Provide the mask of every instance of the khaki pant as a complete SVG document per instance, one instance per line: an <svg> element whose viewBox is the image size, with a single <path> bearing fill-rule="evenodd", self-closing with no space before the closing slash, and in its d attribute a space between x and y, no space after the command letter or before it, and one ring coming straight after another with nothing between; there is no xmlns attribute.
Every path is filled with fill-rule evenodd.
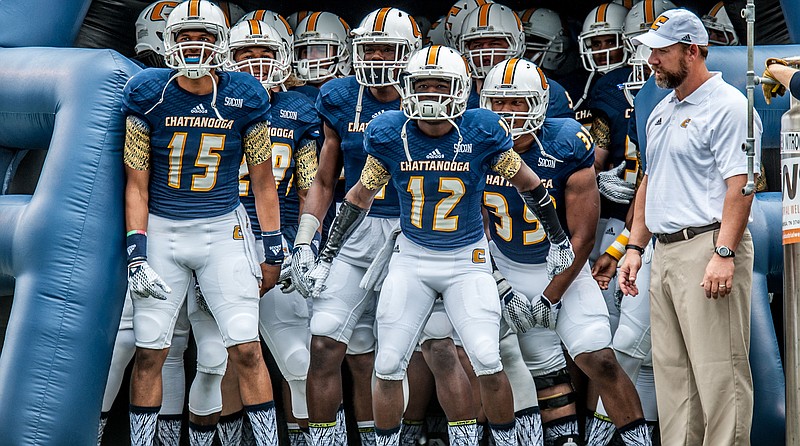
<svg viewBox="0 0 800 446"><path fill-rule="evenodd" d="M701 284L707 264L713 254L718 231L710 231L686 241L667 244L657 243L654 254L650 289L653 359L662 445L749 446L753 407L753 384L749 363L750 307L753 261L753 243L747 229L736 251L732 293L721 299L707 299Z"/></svg>

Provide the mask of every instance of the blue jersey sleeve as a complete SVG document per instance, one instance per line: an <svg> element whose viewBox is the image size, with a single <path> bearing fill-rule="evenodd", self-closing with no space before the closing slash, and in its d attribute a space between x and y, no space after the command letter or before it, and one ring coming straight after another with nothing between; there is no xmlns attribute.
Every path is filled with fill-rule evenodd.
<svg viewBox="0 0 800 446"><path fill-rule="evenodd" d="M558 82L548 79L549 87L549 101L546 116L549 118L574 118L574 113L572 106L571 101L564 87L559 84Z"/></svg>

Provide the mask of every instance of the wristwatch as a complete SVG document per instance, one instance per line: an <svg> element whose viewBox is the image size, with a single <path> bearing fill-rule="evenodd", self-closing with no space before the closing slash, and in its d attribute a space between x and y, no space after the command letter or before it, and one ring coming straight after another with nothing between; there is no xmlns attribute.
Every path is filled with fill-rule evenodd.
<svg viewBox="0 0 800 446"><path fill-rule="evenodd" d="M733 250L732 250L728 247L724 245L720 245L722 246L717 246L715 249L715 253L721 257L724 258L731 258L735 257L735 254Z"/></svg>

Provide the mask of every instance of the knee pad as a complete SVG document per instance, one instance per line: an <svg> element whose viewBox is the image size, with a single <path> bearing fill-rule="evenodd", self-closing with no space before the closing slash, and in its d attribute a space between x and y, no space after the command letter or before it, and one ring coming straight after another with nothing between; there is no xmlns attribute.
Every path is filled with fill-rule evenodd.
<svg viewBox="0 0 800 446"><path fill-rule="evenodd" d="M308 413L306 395L306 379L301 380L286 380L289 386L292 405L292 412L295 418L300 419L308 419Z"/></svg>
<svg viewBox="0 0 800 446"><path fill-rule="evenodd" d="M650 328L642 329L638 327L625 324L621 324L617 329L613 341L613 348L617 351L621 352L638 359L643 360L651 350L651 343Z"/></svg>
<svg viewBox="0 0 800 446"><path fill-rule="evenodd" d="M212 374L221 376L225 374L228 356L226 349L222 342L208 341L197 342L197 371L208 374Z"/></svg>
<svg viewBox="0 0 800 446"><path fill-rule="evenodd" d="M488 339L482 339L477 341L474 346L476 350L471 352L465 349L475 372L476 376L492 375L503 370L503 368L499 353L499 345Z"/></svg>
<svg viewBox="0 0 800 446"><path fill-rule="evenodd" d="M221 384L223 375L213 374L198 371L190 389L189 400L189 408L191 413L201 416L206 416L222 411L222 399Z"/></svg>
<svg viewBox="0 0 800 446"><path fill-rule="evenodd" d="M293 351L285 358L284 363L286 373L284 377L290 384L294 381L301 381L305 382L307 375L310 362L310 354L308 349L297 348Z"/></svg>
<svg viewBox="0 0 800 446"><path fill-rule="evenodd" d="M533 377L536 387L539 391L562 384L569 384L572 390L572 382L568 370L565 368L540 376ZM539 397L539 406L541 410L555 409L566 406L576 401L574 390L568 393L555 395L547 397Z"/></svg>
<svg viewBox="0 0 800 446"><path fill-rule="evenodd" d="M369 353L375 350L375 344L376 342L373 327L369 326L357 326L353 331L347 344L347 349L346 353L350 355L357 355Z"/></svg>
<svg viewBox="0 0 800 446"><path fill-rule="evenodd" d="M345 322L340 320L334 315L326 312L314 311L310 323L310 330L312 335L317 336L326 336L338 341L340 340L337 334L341 329L344 323Z"/></svg>
<svg viewBox="0 0 800 446"><path fill-rule="evenodd" d="M377 351L375 359L375 373L378 378L385 380L398 381L403 379L405 375L404 359L401 353L397 350L384 348Z"/></svg>

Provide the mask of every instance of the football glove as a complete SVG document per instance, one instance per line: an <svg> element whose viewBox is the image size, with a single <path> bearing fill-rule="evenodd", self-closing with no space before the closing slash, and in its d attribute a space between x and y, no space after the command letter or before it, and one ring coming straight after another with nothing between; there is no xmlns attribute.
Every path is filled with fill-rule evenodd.
<svg viewBox="0 0 800 446"><path fill-rule="evenodd" d="M514 333L524 333L534 327L536 322L532 311L532 306L528 298L522 294L512 289L512 288L504 276L498 270L494 270L492 275L496 282L498 292L502 305L502 314L504 319Z"/></svg>
<svg viewBox="0 0 800 446"><path fill-rule="evenodd" d="M553 330L555 330L558 317L558 313L562 306L562 302L560 300L558 303L552 304L548 298L541 294L538 299L533 299L532 308L533 316L536 322L535 325Z"/></svg>
<svg viewBox="0 0 800 446"><path fill-rule="evenodd" d="M171 289L155 271L150 266L146 260L141 260L132 262L128 264L128 282L132 293L132 297L143 298L152 297L161 300L167 300L167 294L171 293Z"/></svg>
<svg viewBox="0 0 800 446"><path fill-rule="evenodd" d="M626 164L624 160L616 167L607 171L600 172L597 176L598 188L602 196L613 202L623 204L629 204L635 194L635 186L622 179Z"/></svg>
<svg viewBox="0 0 800 446"><path fill-rule="evenodd" d="M291 281L295 289L302 295L307 298L311 297L311 288L306 281L306 275L316 266L316 258L318 254L320 237L319 233L315 233L312 240L311 244L295 244L292 251L292 257L290 263L290 271Z"/></svg>
<svg viewBox="0 0 800 446"><path fill-rule="evenodd" d="M291 257L287 257L281 265L281 269L280 274L278 279L278 283L282 292L286 294L293 292L295 289L292 279Z"/></svg>
<svg viewBox="0 0 800 446"><path fill-rule="evenodd" d="M763 95L767 104L771 104L772 98L785 95L786 87L777 80L769 70L769 66L773 64L778 64L788 66L787 61L777 58L768 58L765 62L765 69L762 75L762 78L767 79L772 82L761 82Z"/></svg>
<svg viewBox="0 0 800 446"><path fill-rule="evenodd" d="M319 261L316 265L305 277L305 282L309 289L311 297L316 298L320 298L321 294L325 289L325 283L330 272L331 263L323 261Z"/></svg>
<svg viewBox="0 0 800 446"><path fill-rule="evenodd" d="M551 242L548 254L546 259L547 263L547 270L548 278L551 279L556 275L560 274L572 265L575 257L571 244L568 238L565 238L563 242L559 243L555 243Z"/></svg>

